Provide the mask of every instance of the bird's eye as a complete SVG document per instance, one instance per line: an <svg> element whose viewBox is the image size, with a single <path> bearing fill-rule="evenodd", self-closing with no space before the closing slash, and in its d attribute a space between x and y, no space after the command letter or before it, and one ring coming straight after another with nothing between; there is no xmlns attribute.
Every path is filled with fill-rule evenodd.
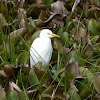
<svg viewBox="0 0 100 100"><path fill-rule="evenodd" d="M47 34L50 35L50 33Z"/></svg>

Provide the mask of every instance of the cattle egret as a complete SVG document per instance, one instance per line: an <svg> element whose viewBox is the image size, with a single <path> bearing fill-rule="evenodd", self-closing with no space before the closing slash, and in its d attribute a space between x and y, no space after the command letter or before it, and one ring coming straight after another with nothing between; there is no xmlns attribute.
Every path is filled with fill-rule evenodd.
<svg viewBox="0 0 100 100"><path fill-rule="evenodd" d="M43 70L49 63L51 59L52 55L53 48L52 47L51 39L49 38L56 37L60 37L57 35L52 33L52 31L48 29L44 29L40 32L40 36L34 40L31 46L30 51L30 63L31 67L32 67L39 62L42 62L42 66L41 69Z"/></svg>

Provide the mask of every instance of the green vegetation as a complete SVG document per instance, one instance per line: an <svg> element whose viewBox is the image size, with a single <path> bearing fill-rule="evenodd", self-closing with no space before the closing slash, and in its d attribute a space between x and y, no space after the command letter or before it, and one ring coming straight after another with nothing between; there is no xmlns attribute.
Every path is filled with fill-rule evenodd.
<svg viewBox="0 0 100 100"><path fill-rule="evenodd" d="M64 0L60 1L54 0L1 0L0 3L0 100L99 100L100 98L100 40L100 0L73 0ZM40 63L37 64L38 68L30 68L29 56L29 50L31 45L35 38L39 37L40 30L45 29L43 28L47 28L51 30L56 34L60 36L60 38L53 38L52 41L53 47L53 51L52 58L49 64L44 71L37 69L42 67Z"/></svg>

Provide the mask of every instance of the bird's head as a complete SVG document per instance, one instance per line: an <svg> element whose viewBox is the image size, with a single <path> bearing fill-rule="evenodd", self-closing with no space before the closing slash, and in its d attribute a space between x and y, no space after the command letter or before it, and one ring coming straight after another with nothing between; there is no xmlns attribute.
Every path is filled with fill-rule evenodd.
<svg viewBox="0 0 100 100"><path fill-rule="evenodd" d="M46 37L50 38L55 37L60 37L57 35L52 33L52 31L48 29L43 29L40 33L40 37Z"/></svg>

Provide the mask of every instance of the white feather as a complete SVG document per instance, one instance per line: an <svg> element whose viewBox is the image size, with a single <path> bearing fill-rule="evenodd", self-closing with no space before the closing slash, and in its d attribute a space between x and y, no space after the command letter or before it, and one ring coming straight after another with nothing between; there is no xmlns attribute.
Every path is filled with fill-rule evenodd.
<svg viewBox="0 0 100 100"><path fill-rule="evenodd" d="M54 37L49 34L53 34L52 31L48 30L49 29L45 29L41 31L40 36L40 37L35 39L32 44L30 50L30 61L31 67L32 67L39 62L42 62L42 68L43 70L46 66L47 65L48 65L51 59L52 55L53 48L52 47L51 39L49 38Z"/></svg>

